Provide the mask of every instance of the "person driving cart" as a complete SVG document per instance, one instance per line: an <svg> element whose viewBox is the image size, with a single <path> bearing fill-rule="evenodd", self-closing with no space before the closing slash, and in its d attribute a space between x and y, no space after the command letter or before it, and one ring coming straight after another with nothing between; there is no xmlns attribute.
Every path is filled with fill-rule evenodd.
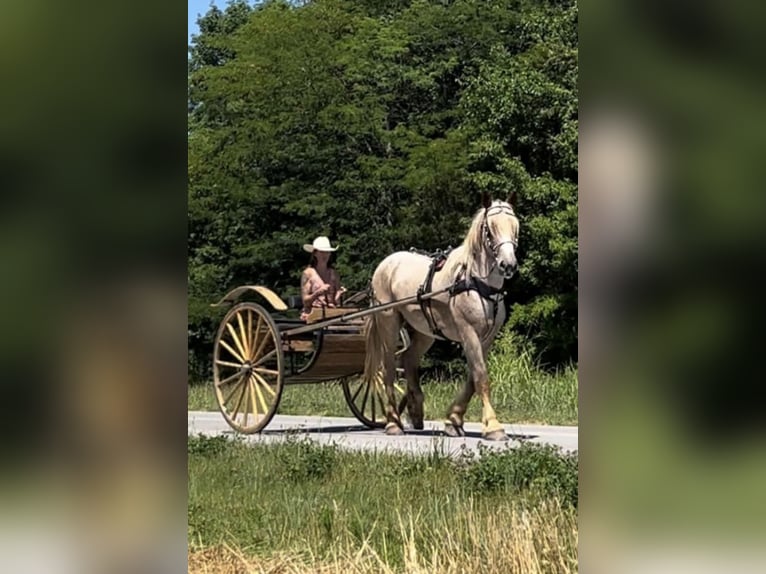
<svg viewBox="0 0 766 574"><path fill-rule="evenodd" d="M301 319L306 320L311 312L312 308L331 307L336 307L340 305L342 296L347 290L341 286L338 272L334 269L331 259L332 253L338 249L332 246L328 237L319 235L311 244L304 244L303 249L311 254L311 258L307 268L303 271L301 279L301 292L303 307L301 314Z"/></svg>

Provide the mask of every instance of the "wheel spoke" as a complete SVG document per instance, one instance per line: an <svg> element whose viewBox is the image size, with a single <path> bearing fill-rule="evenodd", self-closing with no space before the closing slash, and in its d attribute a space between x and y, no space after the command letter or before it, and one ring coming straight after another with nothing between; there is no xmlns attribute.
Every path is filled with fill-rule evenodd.
<svg viewBox="0 0 766 574"><path fill-rule="evenodd" d="M263 413L265 416L269 409L259 384L255 377L251 375L251 382L257 394L258 399L260 403L263 408Z"/></svg>
<svg viewBox="0 0 766 574"><path fill-rule="evenodd" d="M241 385L242 389L242 393L241 393L233 411L230 412L232 420L236 422L236 417L239 412L240 407L244 398L246 390L246 385Z"/></svg>
<svg viewBox="0 0 766 574"><path fill-rule="evenodd" d="M238 385L234 385L229 392L222 402L223 406L226 407L231 399L235 393L240 387Z"/></svg>
<svg viewBox="0 0 766 574"><path fill-rule="evenodd" d="M225 348L236 358L243 363L245 363L245 361L241 355L237 352L227 343L222 339L221 338L220 343L224 348Z"/></svg>
<svg viewBox="0 0 766 574"><path fill-rule="evenodd" d="M270 339L267 334L263 339L259 345L257 349L253 354L252 356L252 360L254 360L258 359L266 344Z"/></svg>
<svg viewBox="0 0 766 574"><path fill-rule="evenodd" d="M376 398L378 394L376 390L374 390L371 402L371 421L376 422L375 412L375 408Z"/></svg>
<svg viewBox="0 0 766 574"><path fill-rule="evenodd" d="M217 359L215 361L216 364L229 367L233 367L239 369L243 366L242 364L238 363L234 363Z"/></svg>
<svg viewBox="0 0 766 574"><path fill-rule="evenodd" d="M249 381L245 381L243 386L245 387L245 395L243 407L243 420L241 424L243 426L247 426L247 422L249 405L250 388Z"/></svg>
<svg viewBox="0 0 766 574"><path fill-rule="evenodd" d="M365 390L360 411L364 416L364 411L366 404L367 399L369 392L370 386L368 383L367 385L363 385L365 386Z"/></svg>
<svg viewBox="0 0 766 574"><path fill-rule="evenodd" d="M275 356L277 351L276 352L276 348L270 351L258 360L255 364L256 367L262 364L269 359Z"/></svg>
<svg viewBox="0 0 766 574"><path fill-rule="evenodd" d="M219 381L216 385L220 387L227 384L232 380L237 377L241 377L242 373L241 372L237 372L221 381Z"/></svg>
<svg viewBox="0 0 766 574"><path fill-rule="evenodd" d="M276 397L276 392L266 380L261 377L256 373L252 373L255 378L257 383L261 385L270 393L272 397Z"/></svg>
<svg viewBox="0 0 766 574"><path fill-rule="evenodd" d="M248 308L247 312L248 322L247 320L248 329L247 333L248 333L247 341L249 350L251 353L254 349L254 335L252 327L252 310ZM252 357L251 355L247 357L252 361Z"/></svg>
<svg viewBox="0 0 766 574"><path fill-rule="evenodd" d="M255 369L258 373L271 375L273 376L277 376L279 375L279 371L274 370L265 368L258 368L256 367Z"/></svg>
<svg viewBox="0 0 766 574"><path fill-rule="evenodd" d="M355 403L358 396L365 385L365 381L362 381L359 385L354 394L352 398L352 402Z"/></svg>
<svg viewBox="0 0 766 574"><path fill-rule="evenodd" d="M243 348L243 353L245 357L250 357L249 335L246 333L242 316L242 313L237 313L237 320L241 337L242 344Z"/></svg>
<svg viewBox="0 0 766 574"><path fill-rule="evenodd" d="M246 357L247 355L233 327L230 323L226 323L226 327L230 334L234 342L242 357Z"/></svg>
<svg viewBox="0 0 766 574"><path fill-rule="evenodd" d="M255 391L257 390L255 384L253 384L252 376L248 378L248 386L250 393L250 404L253 414L254 418L257 422L257 417L259 413L256 402L256 395ZM265 415L265 409L264 412Z"/></svg>
<svg viewBox="0 0 766 574"><path fill-rule="evenodd" d="M253 353L250 357L251 360L255 360L262 347L262 344L258 351L253 351L258 341L259 336L261 332L261 327L263 318L259 313L258 317L258 321L255 330L252 331L253 338L251 346L251 350Z"/></svg>

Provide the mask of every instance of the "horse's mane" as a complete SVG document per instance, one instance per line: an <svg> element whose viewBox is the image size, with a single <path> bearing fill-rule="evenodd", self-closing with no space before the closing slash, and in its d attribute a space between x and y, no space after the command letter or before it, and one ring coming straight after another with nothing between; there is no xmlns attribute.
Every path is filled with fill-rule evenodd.
<svg viewBox="0 0 766 574"><path fill-rule="evenodd" d="M466 280L472 275L474 260L481 251L482 245L482 225L484 218L485 209L481 208L475 214L469 227L469 229L461 245L454 250L454 257L449 257L446 265L450 273L457 274L463 267L466 271Z"/></svg>

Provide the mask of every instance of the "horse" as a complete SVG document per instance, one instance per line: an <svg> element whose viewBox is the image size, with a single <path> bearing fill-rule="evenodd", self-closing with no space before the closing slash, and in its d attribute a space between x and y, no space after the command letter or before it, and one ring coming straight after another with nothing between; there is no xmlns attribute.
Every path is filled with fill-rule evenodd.
<svg viewBox="0 0 766 574"><path fill-rule="evenodd" d="M432 345L437 336L461 344L468 363L468 378L450 406L445 423L445 433L451 437L464 436L464 415L474 392L480 396L482 403L482 435L485 440L508 440L505 432L498 420L490 401L490 387L486 363L488 351L506 317L505 303L502 294L505 281L511 278L517 269L516 251L518 246L519 222L515 212L515 192L506 201L494 200L484 192L481 208L476 212L462 244L449 252L440 270L431 269L432 257L409 251L398 251L388 256L379 263L373 275L371 285L372 304L383 304L429 292L445 291L426 302L422 300L387 309L371 315L366 331L366 354L364 379L368 385L379 385L381 378L385 389L386 435L401 435L404 431L393 386L396 372L396 345L400 328L405 327L410 335L410 345L401 355L407 386L407 410L414 429L423 429L423 393L420 386L418 369L421 357Z"/></svg>

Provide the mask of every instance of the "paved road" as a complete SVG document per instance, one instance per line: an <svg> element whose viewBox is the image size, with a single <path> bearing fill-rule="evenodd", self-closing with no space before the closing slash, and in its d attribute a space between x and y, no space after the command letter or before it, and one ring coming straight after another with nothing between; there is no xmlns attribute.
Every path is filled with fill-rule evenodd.
<svg viewBox="0 0 766 574"><path fill-rule="evenodd" d="M369 429L353 418L276 415L261 434L246 435L247 440L254 442L273 442L283 440L287 431L297 430L319 443L326 444L335 443L342 447L360 450L384 450L417 453L430 453L436 449L450 455L458 453L463 445L475 450L480 443L495 448L518 445L523 441L554 444L565 450L575 451L578 447L578 427L505 424L505 429L511 440L505 443L490 442L481 440L481 425L477 423L465 423L466 437L450 438L442 435L443 423L436 421L426 421L424 431L407 430L405 436L393 437L386 436L380 429ZM188 435L203 434L209 436L235 434L218 412L189 411L188 416Z"/></svg>

